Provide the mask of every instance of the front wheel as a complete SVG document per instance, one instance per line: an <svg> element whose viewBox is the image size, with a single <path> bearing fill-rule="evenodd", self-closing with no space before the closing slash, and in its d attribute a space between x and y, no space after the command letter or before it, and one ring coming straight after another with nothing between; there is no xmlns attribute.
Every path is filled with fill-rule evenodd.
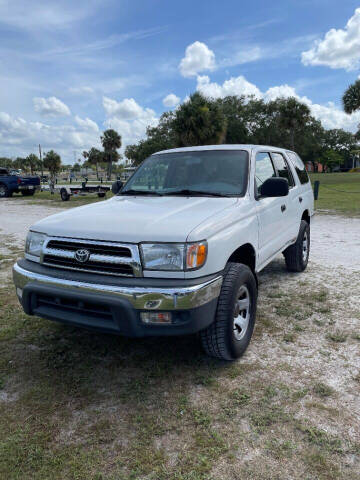
<svg viewBox="0 0 360 480"><path fill-rule="evenodd" d="M201 332L201 340L203 348L208 355L224 360L235 360L243 355L251 339L255 323L257 299L257 287L255 278L250 268L243 264L229 263L226 267L214 322L206 329Z"/></svg>
<svg viewBox="0 0 360 480"><path fill-rule="evenodd" d="M285 258L286 265L288 270L292 272L301 272L305 270L307 266L309 257L310 247L310 227L308 223L304 220L302 220L300 226L299 233L296 242L285 250L283 253Z"/></svg>

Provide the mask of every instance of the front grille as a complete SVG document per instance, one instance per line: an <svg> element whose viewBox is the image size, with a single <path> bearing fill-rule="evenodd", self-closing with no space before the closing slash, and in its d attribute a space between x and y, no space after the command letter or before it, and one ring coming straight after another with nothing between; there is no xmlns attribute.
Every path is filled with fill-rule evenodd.
<svg viewBox="0 0 360 480"><path fill-rule="evenodd" d="M133 275L133 270L130 265L122 264L114 264L103 262L95 262L90 260L85 263L79 263L76 259L72 258L62 258L58 256L48 255L44 255L43 263L59 266L65 267L78 270L99 272L102 273L111 273L123 275Z"/></svg>
<svg viewBox="0 0 360 480"><path fill-rule="evenodd" d="M120 244L113 242L108 242L54 237L48 239L43 248L41 256L41 263L45 265L61 268L101 274L124 276L142 276L140 257L137 245L127 244ZM87 250L88 254L88 259L82 263L79 253L76 255L77 250Z"/></svg>
<svg viewBox="0 0 360 480"><path fill-rule="evenodd" d="M129 248L121 246L116 246L104 244L85 244L81 242L71 242L63 240L50 240L47 245L47 248L59 250L71 251L75 251L82 248L87 248L91 254L109 255L125 257L131 257L131 251Z"/></svg>

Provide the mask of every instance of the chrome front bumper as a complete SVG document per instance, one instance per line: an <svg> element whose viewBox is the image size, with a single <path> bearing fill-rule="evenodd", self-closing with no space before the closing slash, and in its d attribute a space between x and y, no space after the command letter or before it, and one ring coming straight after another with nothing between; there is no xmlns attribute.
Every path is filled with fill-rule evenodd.
<svg viewBox="0 0 360 480"><path fill-rule="evenodd" d="M82 282L78 281L61 279L28 271L21 267L16 263L13 268L13 279L20 302L24 288L31 285L46 287L57 287L73 293L97 294L98 295L102 293L111 296L115 299L120 299L128 301L135 310L184 310L191 309L203 306L219 296L222 283L223 277L219 276L209 281L190 286L173 288L145 287L129 287Z"/></svg>

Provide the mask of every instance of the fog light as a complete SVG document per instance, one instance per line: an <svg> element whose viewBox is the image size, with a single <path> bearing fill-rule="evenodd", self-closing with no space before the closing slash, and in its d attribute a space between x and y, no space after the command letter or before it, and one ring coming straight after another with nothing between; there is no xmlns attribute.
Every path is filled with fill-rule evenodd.
<svg viewBox="0 0 360 480"><path fill-rule="evenodd" d="M17 295L20 299L22 298L23 290L21 288L17 287L16 290Z"/></svg>
<svg viewBox="0 0 360 480"><path fill-rule="evenodd" d="M141 312L140 315L142 322L146 324L170 324L172 319L171 313L169 312Z"/></svg>

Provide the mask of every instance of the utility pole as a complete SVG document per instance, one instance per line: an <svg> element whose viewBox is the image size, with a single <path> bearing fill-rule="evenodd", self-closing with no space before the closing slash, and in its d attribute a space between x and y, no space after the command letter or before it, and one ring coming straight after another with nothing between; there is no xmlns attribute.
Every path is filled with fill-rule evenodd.
<svg viewBox="0 0 360 480"><path fill-rule="evenodd" d="M41 175L43 178L43 169L42 154L41 146L39 143L39 157L40 161Z"/></svg>

